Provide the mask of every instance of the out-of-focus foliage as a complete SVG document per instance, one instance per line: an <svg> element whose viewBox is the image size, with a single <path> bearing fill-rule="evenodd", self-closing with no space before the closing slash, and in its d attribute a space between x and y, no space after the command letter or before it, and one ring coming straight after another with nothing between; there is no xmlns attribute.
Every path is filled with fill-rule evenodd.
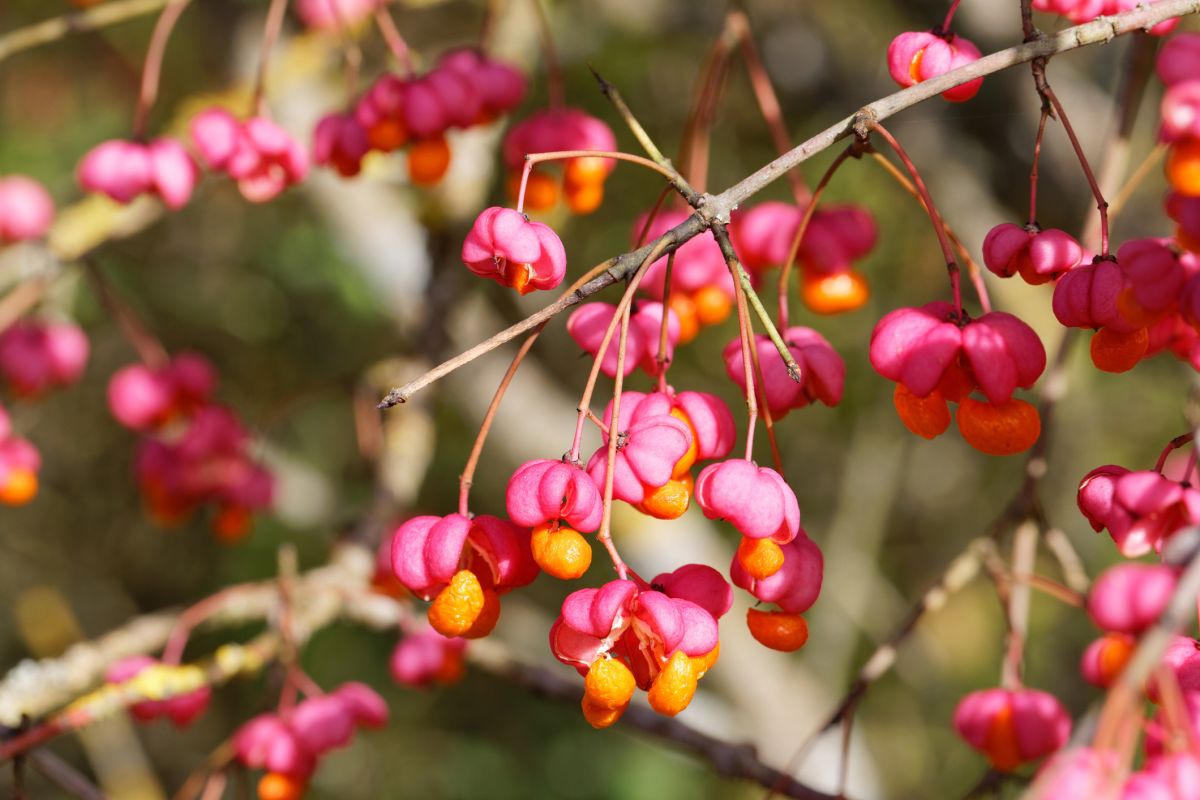
<svg viewBox="0 0 1200 800"><path fill-rule="evenodd" d="M94 263L168 348L203 351L220 369L219 399L235 407L298 479L306 504L284 492L280 516L262 516L248 541L225 548L208 535L204 517L164 532L144 517L132 475L133 436L110 419L103 398L108 375L135 358L77 268L48 299L85 325L95 352L83 382L38 404L12 404L17 425L45 455L42 495L28 507L0 512L0 608L10 609L33 586L52 585L67 598L84 636L98 635L139 612L186 604L235 581L270 577L280 543L295 542L305 566L316 565L371 501L373 472L356 448L352 400L364 372L394 354L436 361L539 306L465 275L456 251L477 208L446 210L438 197L401 184L382 158L358 181L377 181L428 227L434 289L400 309L376 283L380 268L425 282L419 258L395 258L368 265L330 209L343 200L328 174L266 206L249 206L227 182L209 179L186 209L97 252ZM730 738L754 740L768 761L782 764L845 689L855 669L938 573L1003 507L1022 479L1022 457L987 458L951 435L927 444L904 431L890 407L892 386L869 369L865 349L873 323L889 309L946 297L944 267L923 213L876 165L866 160L842 168L827 197L865 204L880 220L880 244L864 264L874 295L865 309L837 318L797 317L824 332L848 362L845 402L793 413L777 427L787 472L798 493L808 533L826 549L826 589L810 620L811 640L798 655L724 653L703 698L683 718ZM357 678L383 690L394 712L390 726L328 760L310 789L310 797L632 797L681 798L757 796L758 790L717 780L707 768L633 732L590 730L577 712L483 675L438 692L419 693L392 687L386 668L393 637L341 626L321 633L304 652L303 663L322 684ZM983 773L983 763L950 732L950 714L963 693L996 681L1003 644L1004 620L990 584L982 579L926 621L857 713L851 796L961 796ZM126 134L151 17L17 55L0 65L0 174L21 171L44 181L61 207L78 198L73 165L94 142ZM674 0L566 0L549 5L570 101L610 121L624 150L637 149L596 89L588 63L617 85L654 138L673 151L683 129L700 65L720 24L722 4ZM932 27L945 12L941 2L751 0L746 4L796 141L893 89L883 59L896 31ZM926 103L889 125L922 169L947 219L975 252L990 225L1023 216L1037 104L1026 69L992 77L969 105ZM1107 537L1092 533L1073 505L1077 480L1097 463L1148 465L1163 442L1180 432L1189 368L1162 356L1123 376L1098 374L1078 346L1069 353L1068 392L1052 423L1043 495L1051 521L1065 530L1093 572L1116 557ZM571 429L541 430L541 420L568 418L587 371L559 320L533 350L532 376L519 377L476 478L475 510L499 511L508 474L525 456L555 456L569 444ZM202 0L189 9L170 43L153 128L247 73L265 4L252 0ZM415 511L449 512L485 397L502 354L435 388L436 452ZM655 202L661 182L650 173L623 166L610 178L605 205L593 216L549 218L567 246L571 276L627 247L632 219ZM156 728L140 737L163 785L174 789L236 725L271 702L268 678L222 688L203 722L184 733ZM1025 680L1056 693L1077 714L1098 696L1077 677L1076 661L1093 631L1081 613L1039 596L1035 601ZM742 69L733 67L714 129L708 189L722 189L774 156ZM1113 84L1129 42L1055 59L1050 74L1093 154L1108 127ZM395 16L422 63L476 35L483 4L453 1L396 5ZM1091 199L1059 129L1051 127L1043 168L1041 223L1077 231ZM717 392L738 409L719 351L737 330L732 319L681 351L670 378L675 386ZM987 52L1020 40L1017 1L965 0L957 24ZM546 661L545 616L554 614L565 587L542 577L509 623L522 658ZM1046 291L1005 285L993 290L998 307L1018 312L1043 334L1051 353L1059 336ZM1169 234L1155 174L1116 223L1115 238ZM512 0L497 42L498 51L536 65L536 39L524 0ZM702 521L695 508L677 525L616 532L617 540L650 537L685 561ZM68 9L64 0L7 0L0 8L0 29L10 30ZM8 612L0 618L0 664L12 665L29 652ZM1153 87L1133 144L1135 162L1152 146ZM835 747L809 765L820 786L832 787ZM537 72L521 115L546 103L544 74ZM786 702L795 674L810 686L803 710ZM337 104L338 64L330 61L321 90ZM365 33L370 77L384 55L377 38ZM803 167L812 184L835 154L831 150ZM731 692L729 686L760 681L776 695ZM503 202L502 181L492 180L481 200ZM31 797L57 796L45 782L30 777ZM79 747L65 740L58 751L82 763ZM788 199L782 180L761 198ZM191 646L201 653L219 640L202 635ZM522 380L542 380L549 392L521 388ZM486 301L487 315L455 313ZM734 538L724 530L722 559L732 553ZM605 579L599 562L585 581ZM722 628L741 626L736 610Z"/></svg>

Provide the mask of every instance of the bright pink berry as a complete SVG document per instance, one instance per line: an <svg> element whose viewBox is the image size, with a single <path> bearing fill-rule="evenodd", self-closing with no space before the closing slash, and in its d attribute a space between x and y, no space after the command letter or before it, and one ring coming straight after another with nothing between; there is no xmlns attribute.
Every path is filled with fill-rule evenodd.
<svg viewBox="0 0 1200 800"><path fill-rule="evenodd" d="M305 25L311 28L326 30L335 30L356 25L372 14L379 5L379 0L296 0L295 11Z"/></svg>
<svg viewBox="0 0 1200 800"><path fill-rule="evenodd" d="M1106 631L1137 634L1154 624L1163 613L1174 590L1177 580L1177 571L1169 566L1158 564L1124 563L1110 568L1097 579L1089 592L1087 604L1088 612L1097 626Z"/></svg>
<svg viewBox="0 0 1200 800"><path fill-rule="evenodd" d="M548 109L534 113L510 129L503 142L503 156L508 167L518 173L523 167L525 156L536 153L565 150L585 150L612 151L617 148L615 136L607 124L579 109L571 108ZM605 170L610 172L616 164L610 159L604 159Z"/></svg>
<svg viewBox="0 0 1200 800"><path fill-rule="evenodd" d="M951 367L969 367L973 381L992 403L1002 403L1011 397L1016 388L1031 388L1046 366L1046 354L1040 340L1029 326L1014 316L1003 312L991 312L960 326L952 305L937 301L919 308L901 308L889 313L876 326L871 337L870 358L873 367L884 377L902 384L919 397L926 397L937 388Z"/></svg>
<svg viewBox="0 0 1200 800"><path fill-rule="evenodd" d="M566 253L561 241L551 228L539 222L531 222L520 213L512 209L492 207L482 212L477 218L462 247L462 260L471 271L478 275L491 278L502 285L512 287L523 295L537 289L552 289L561 284L566 272Z"/></svg>
<svg viewBox="0 0 1200 800"><path fill-rule="evenodd" d="M356 725L371 729L377 729L386 725L389 717L389 711L385 700L375 690L360 682L352 681L340 685L332 694L344 704Z"/></svg>
<svg viewBox="0 0 1200 800"><path fill-rule="evenodd" d="M209 169L226 173L238 183L239 192L250 202L265 202L272 199L289 186L303 180L308 171L308 153L290 134L269 118L258 116L240 122L224 109L212 108L197 115L191 122L192 139Z"/></svg>
<svg viewBox="0 0 1200 800"><path fill-rule="evenodd" d="M1022 764L1050 754L1062 747L1070 737L1071 716L1058 700L1048 693L1032 689L1013 690L996 688L973 692L961 700L954 714L954 729L968 744L985 755L996 769L1009 772Z"/></svg>
<svg viewBox="0 0 1200 800"><path fill-rule="evenodd" d="M36 181L21 175L11 175L0 179L0 243L9 243L43 237L53 222L55 212L54 203L47 191Z"/></svg>
<svg viewBox="0 0 1200 800"><path fill-rule="evenodd" d="M1126 289L1137 306L1149 314L1159 314L1173 310L1178 304L1187 276L1185 269L1178 256L1169 246L1169 240L1144 238L1127 241L1119 248L1117 258L1125 277Z"/></svg>
<svg viewBox="0 0 1200 800"><path fill-rule="evenodd" d="M1121 800L1170 800L1200 796L1200 757L1190 752L1177 752L1164 754L1147 762L1142 770L1133 773L1126 782Z"/></svg>
<svg viewBox="0 0 1200 800"><path fill-rule="evenodd" d="M1200 73L1200 33L1181 33L1165 41L1157 57L1156 68L1159 78L1169 87L1188 81L1196 80Z"/></svg>
<svg viewBox="0 0 1200 800"><path fill-rule="evenodd" d="M765 334L756 334L754 341L762 374L762 391L773 419L780 419L792 409L801 408L818 401L830 407L838 405L842 398L846 365L829 342L814 329L794 325L782 332L785 343L800 369L800 382L793 379L773 342ZM746 388L744 364L740 339L735 337L724 349L723 357L727 374L744 392Z"/></svg>
<svg viewBox="0 0 1200 800"><path fill-rule="evenodd" d="M623 372L627 376L640 367L653 377L659 373L658 352L662 322L663 304L655 302L635 301L626 341L626 355ZM567 330L572 339L584 350L594 355L599 352L606 331L616 313L616 306L607 303L593 302L582 306L572 313L567 322ZM619 328L614 330L601 361L601 370L610 377L616 375L618 358ZM680 334L680 323L674 311L668 310L668 333L666 359L670 361Z"/></svg>
<svg viewBox="0 0 1200 800"><path fill-rule="evenodd" d="M1196 79L1172 85L1164 94L1160 106L1161 123L1160 134L1162 141L1175 142L1187 139L1200 138L1200 74Z"/></svg>
<svg viewBox="0 0 1200 800"><path fill-rule="evenodd" d="M614 580L599 588L582 589L572 593L563 602L561 614L550 630L551 650L559 660L584 672L598 658L607 653L621 658L631 669L639 687L647 689L662 669L666 659L677 650L691 657L703 656L712 651L718 643L718 629L716 621L708 611L693 602L650 589L641 589L631 580Z"/></svg>
<svg viewBox="0 0 1200 800"><path fill-rule="evenodd" d="M1124 770L1115 753L1083 747L1060 750L1041 767L1033 790L1048 800L1070 800L1074 798L1083 798L1112 796L1121 786Z"/></svg>
<svg viewBox="0 0 1200 800"><path fill-rule="evenodd" d="M472 82L482 102L485 117L493 117L509 112L520 104L526 93L526 79L515 66L491 58L479 50L468 48L462 48L444 53L438 63L438 68L462 74Z"/></svg>
<svg viewBox="0 0 1200 800"><path fill-rule="evenodd" d="M735 585L747 591L759 601L777 604L786 613L801 614L813 605L820 593L823 580L823 555L818 545L811 540L801 527L795 539L781 546L784 557L782 568L766 578L756 578L749 574L736 556L732 560L730 571L731 579Z"/></svg>
<svg viewBox="0 0 1200 800"><path fill-rule="evenodd" d="M411 688L426 688L444 679L446 662L459 659L467 643L465 639L445 637L430 628L426 627L405 636L392 652L390 663L391 674L395 681Z"/></svg>
<svg viewBox="0 0 1200 800"><path fill-rule="evenodd" d="M705 610L715 619L719 620L732 607L733 593L729 584L715 568L700 564L686 564L668 573L663 573L655 577L651 582L651 586L657 588L669 597L687 600L696 604Z"/></svg>
<svg viewBox="0 0 1200 800"><path fill-rule="evenodd" d="M1200 521L1200 492L1190 486L1168 479L1153 471L1130 472L1121 467L1111 465L1098 468L1086 475L1080 485L1078 500L1080 508L1096 531L1107 528L1123 556L1134 558L1160 549L1165 539L1181 528Z"/></svg>
<svg viewBox="0 0 1200 800"><path fill-rule="evenodd" d="M212 366L203 356L186 352L178 354L171 363L157 371L143 364L128 365L114 373L108 385L108 402L111 413L121 424L134 430L143 430L161 425L173 417L190 414L208 401L215 387L216 377Z"/></svg>
<svg viewBox="0 0 1200 800"><path fill-rule="evenodd" d="M367 134L355 115L350 113L330 113L321 118L313 132L313 159L316 164L331 167L344 177L353 177L361 171L363 159L370 149Z"/></svg>
<svg viewBox="0 0 1200 800"><path fill-rule="evenodd" d="M34 320L26 320L15 323L0 334L0 371L15 393L28 396L36 396L53 387L66 387L77 381L85 368L90 348L86 335L76 326L64 323L45 323Z"/></svg>
<svg viewBox="0 0 1200 800"><path fill-rule="evenodd" d="M696 479L695 495L705 516L710 519L722 519L728 522L743 535L752 538L771 538L779 544L785 544L795 538L800 530L800 510L794 492L775 470L740 459L732 459L707 466Z"/></svg>
<svg viewBox="0 0 1200 800"><path fill-rule="evenodd" d="M179 209L188 202L198 178L198 171L194 162L183 146L175 139L164 137L145 143L121 140L109 140L98 145L88 152L79 164L77 172L78 181L85 190L102 193L121 203L128 203L141 194L157 195L169 209Z"/></svg>
<svg viewBox="0 0 1200 800"><path fill-rule="evenodd" d="M900 33L889 45L887 56L889 72L895 81L902 87L908 87L930 79L978 60L982 55L973 43L956 34L942 34L932 31ZM975 96L982 84L981 77L941 93L944 99L954 102L964 102Z"/></svg>
<svg viewBox="0 0 1200 800"><path fill-rule="evenodd" d="M614 467L613 497L638 506L645 500L647 492L662 486L672 479L676 465L692 446L693 438L689 426L670 414L671 406L669 399L658 393L647 395L628 393L623 395L619 422L613 426L611 402L606 410L604 419L611 432L619 435ZM604 436L604 443L592 456L587 465L588 472L599 487L604 484L606 473L609 436ZM628 411L625 404L627 399L631 402Z"/></svg>
<svg viewBox="0 0 1200 800"><path fill-rule="evenodd" d="M288 714L287 722L301 745L316 757L351 743L354 733L354 718L346 704L335 693L321 696L310 697L296 705Z"/></svg>
<svg viewBox="0 0 1200 800"><path fill-rule="evenodd" d="M429 600L449 583L456 573L463 569L473 571L484 586L490 586L498 593L530 583L540 572L530 553L530 532L496 516L480 515L470 519L459 514L450 514L445 517L421 516L410 519L399 527L393 540L392 563L396 575L409 590Z"/></svg>
<svg viewBox="0 0 1200 800"><path fill-rule="evenodd" d="M603 501L600 491L593 479L580 467L560 461L541 459L525 463L514 472L509 481L506 494L507 513L514 523L528 528L561 519L570 527L584 533L595 531L601 523Z"/></svg>
<svg viewBox="0 0 1200 800"><path fill-rule="evenodd" d="M1010 223L1003 223L994 227L988 234L982 246L985 265L995 274L1001 277L1010 277L1018 272L1028 283L1037 284L1049 282L1065 272L1079 265L1083 256L1082 248L1075 239L1063 231L1055 229L1043 230L1032 230Z"/></svg>
<svg viewBox="0 0 1200 800"><path fill-rule="evenodd" d="M266 713L253 718L241 726L234 735L232 743L236 757L244 766L304 779L310 777L316 766L316 755L306 747L286 720L274 714Z"/></svg>

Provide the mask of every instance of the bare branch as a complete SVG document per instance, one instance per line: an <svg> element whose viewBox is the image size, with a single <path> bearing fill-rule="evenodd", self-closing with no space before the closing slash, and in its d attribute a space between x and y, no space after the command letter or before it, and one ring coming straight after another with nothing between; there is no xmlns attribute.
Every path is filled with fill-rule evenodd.
<svg viewBox="0 0 1200 800"><path fill-rule="evenodd" d="M712 221L728 222L731 211L793 168L854 133L856 125L868 120L883 120L954 87L1017 65L1095 44L1105 43L1120 35L1148 28L1164 20L1200 12L1200 0L1163 0L1158 3L1063 30L1057 34L998 51L965 66L880 99L822 131L718 195L702 194L696 200L697 215L689 218L646 247L613 258L607 272L569 297L550 305L473 348L441 364L417 380L391 390L380 403L381 409L397 405L424 387L578 303L619 280L627 278L640 263L649 247L670 236L667 254L709 227ZM642 129L645 140L639 139L658 163L670 164ZM612 86L597 75L606 94L612 97Z"/></svg>

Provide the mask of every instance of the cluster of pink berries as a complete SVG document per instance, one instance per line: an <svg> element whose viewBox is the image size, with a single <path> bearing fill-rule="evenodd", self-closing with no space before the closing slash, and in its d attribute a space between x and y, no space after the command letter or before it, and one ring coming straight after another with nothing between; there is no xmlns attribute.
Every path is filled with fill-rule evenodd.
<svg viewBox="0 0 1200 800"><path fill-rule="evenodd" d="M346 178L359 174L364 157L372 150L388 153L407 147L409 177L415 185L428 186L439 182L449 167L452 153L445 134L452 129L465 129L488 123L518 106L526 93L525 79L514 67L489 57L474 48L447 52L433 69L418 77L404 78L391 74L381 75L361 97L352 112L327 114L314 131L314 158L317 163L332 167Z"/></svg>
<svg viewBox="0 0 1200 800"><path fill-rule="evenodd" d="M13 395L23 399L37 399L51 389L68 387L78 381L86 366L90 349L88 339L81 329L69 323L55 323L28 318L16 322L0 333L0 375ZM40 454L31 442L14 434L8 414L0 407L0 502L9 505L22 505L34 499L38 490L38 474L41 463Z"/></svg>
<svg viewBox="0 0 1200 800"><path fill-rule="evenodd" d="M859 205L843 204L814 209L798 246L797 259L802 275L802 299L810 310L819 314L835 314L856 310L865 304L869 296L869 288L865 277L854 269L854 262L868 255L873 249L878 237L877 227L869 211ZM768 268L783 266L787 260L807 208L775 201L760 204L735 217L730 229L736 251L747 268L758 278Z"/></svg>
<svg viewBox="0 0 1200 800"><path fill-rule="evenodd" d="M0 178L0 245L41 238L47 233L53 221L55 212L53 201L47 191L37 181L19 174Z"/></svg>
<svg viewBox="0 0 1200 800"><path fill-rule="evenodd" d="M210 363L201 356L184 352L159 369L140 364L126 366L114 374L108 386L108 403L113 416L123 425L144 435L136 457L136 474L149 515L162 525L173 525L189 517L201 506L212 502L217 508L211 523L214 534L223 541L237 541L250 531L253 512L269 506L273 491L273 476L250 456L250 435L230 409L210 402L217 378Z"/></svg>
<svg viewBox="0 0 1200 800"><path fill-rule="evenodd" d="M951 419L948 403L958 403L957 422L962 437L977 450L994 455L1008 455L1029 449L1040 435L1040 419L1036 407L1013 396L1015 389L1032 387L1046 367L1046 353L1038 337L1029 326L1011 314L991 311L974 320L947 302L933 302L919 308L901 308L889 313L876 326L871 336L870 359L872 366L883 376L897 383L892 399L901 420L910 431L930 440L948 429ZM983 401L970 396L975 390L983 394Z"/></svg>
<svg viewBox="0 0 1200 800"><path fill-rule="evenodd" d="M236 182L240 192L250 202L266 202L274 198L286 188L303 180L308 171L308 155L303 146L274 121L261 114L242 121L225 109L214 107L197 114L189 124L192 142L208 170L226 174Z"/></svg>
<svg viewBox="0 0 1200 800"><path fill-rule="evenodd" d="M502 150L504 160L510 171L509 190L513 196L519 195L526 156L541 153L581 150L612 151L616 149L616 139L610 128L602 121L577 108L550 108L533 114L513 127L505 137ZM605 180L616 164L612 159L593 157L576 157L565 160L561 182L562 195L569 209L575 214L587 214L599 207L603 200ZM530 172L524 190L524 206L539 211L553 208L559 200L559 183L540 167Z"/></svg>
<svg viewBox="0 0 1200 800"><path fill-rule="evenodd" d="M54 388L64 388L78 381L87 363L90 347L87 337L79 327L69 323L57 323L26 319L14 323L0 334L0 374L14 395L26 398L35 398Z"/></svg>
<svg viewBox="0 0 1200 800"><path fill-rule="evenodd" d="M378 729L387 724L389 714L386 703L374 690L362 683L350 682L329 693L310 696L291 707L281 708L277 713L264 713L246 722L233 736L234 753L240 763L251 769L260 769L265 772L258 785L259 800L295 800L302 796L322 757L331 751L346 746L352 741L357 728Z"/></svg>
<svg viewBox="0 0 1200 800"><path fill-rule="evenodd" d="M678 519L695 498L706 517L728 521L743 537L730 566L731 580L761 602L778 605L778 610L751 609L747 621L752 634L766 646L787 651L799 649L808 638L803 615L819 595L823 567L820 549L803 533L795 494L777 472L740 459L726 460L735 438L732 414L718 397L700 392L675 392L668 387L651 393L625 392L616 419L610 405L600 423L605 440L585 465L574 456L525 462L510 477L506 498L508 520L486 515L411 518L397 529L391 543L392 569L404 588L431 602L427 613L431 628L444 638L441 645L410 635L397 649L392 668L405 683L428 683L454 664L458 637L469 639L487 635L498 621L502 594L532 582L541 571L565 581L582 577L591 565L592 549L585 536L602 526L610 437L617 436L611 479L613 497L659 519ZM690 704L699 680L718 658L718 620L732 605L731 584L713 568L690 563L647 582L632 572L599 588L582 589L567 597L550 635L553 654L585 675L584 716L598 728L618 720L637 687L645 690L654 709L672 716ZM714 461L693 479L692 468L701 460Z"/></svg>

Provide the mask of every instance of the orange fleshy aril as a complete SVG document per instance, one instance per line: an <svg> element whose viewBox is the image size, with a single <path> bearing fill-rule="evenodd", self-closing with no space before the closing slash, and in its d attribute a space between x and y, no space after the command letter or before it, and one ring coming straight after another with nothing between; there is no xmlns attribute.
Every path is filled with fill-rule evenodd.
<svg viewBox="0 0 1200 800"><path fill-rule="evenodd" d="M394 119L384 119L367 129L367 141L371 148L386 153L392 152L403 146L408 140L407 130L401 121Z"/></svg>
<svg viewBox="0 0 1200 800"><path fill-rule="evenodd" d="M506 264L503 276L506 284L522 295L527 294L535 289L531 284L533 273L532 265L526 263L515 264L510 262Z"/></svg>
<svg viewBox="0 0 1200 800"><path fill-rule="evenodd" d="M923 80L920 76L920 68L926 48L922 48L913 55L909 65L909 74L914 83L919 83Z"/></svg>
<svg viewBox="0 0 1200 800"><path fill-rule="evenodd" d="M609 727L620 719L627 707L610 708L593 703L585 693L581 705L582 711L585 719L593 728L600 729Z"/></svg>
<svg viewBox="0 0 1200 800"><path fill-rule="evenodd" d="M600 181L576 183L570 182L564 184L564 198L569 209L574 213L579 215L592 213L602 204L604 197L604 182Z"/></svg>
<svg viewBox="0 0 1200 800"><path fill-rule="evenodd" d="M1102 328L1093 335L1090 345L1090 352L1093 363L1100 370L1112 373L1121 373L1132 369L1144 357L1149 345L1149 335L1147 329L1141 328L1131 333L1120 333L1107 328Z"/></svg>
<svg viewBox="0 0 1200 800"><path fill-rule="evenodd" d="M451 159L451 150L444 137L416 141L410 146L408 156L408 168L411 181L418 186L431 186L440 181L449 167Z"/></svg>
<svg viewBox="0 0 1200 800"><path fill-rule="evenodd" d="M700 656L691 657L690 661L694 675L698 681L716 664L719 659L720 651L720 642L709 652Z"/></svg>
<svg viewBox="0 0 1200 800"><path fill-rule="evenodd" d="M1036 408L1028 402L1015 398L996 404L980 401L967 397L960 404L957 415L959 431L968 444L980 451L992 455L1010 455L1028 450L1038 439L1041 429L1040 417Z"/></svg>
<svg viewBox="0 0 1200 800"><path fill-rule="evenodd" d="M926 439L932 439L947 431L951 421L951 415L945 399L936 390L926 397L920 398L902 384L897 384L893 394L893 402L900 420L908 430Z"/></svg>
<svg viewBox="0 0 1200 800"><path fill-rule="evenodd" d="M696 308L698 320L702 326L710 326L718 324L728 318L731 312L733 303L732 298L718 286L704 286L693 293L692 298Z"/></svg>
<svg viewBox="0 0 1200 800"><path fill-rule="evenodd" d="M609 172L608 164L604 158L593 156L583 156L569 159L564 169L564 181L567 186L589 184L603 184Z"/></svg>
<svg viewBox="0 0 1200 800"><path fill-rule="evenodd" d="M251 510L243 506L229 505L220 508L211 523L211 528L218 541L229 544L242 540L250 531L253 524L253 516Z"/></svg>
<svg viewBox="0 0 1200 800"><path fill-rule="evenodd" d="M479 638L490 633L499 615L499 600L492 589L484 589L475 573L465 569L457 572L446 587L436 596L428 611L429 622L434 629L443 635L449 637Z"/></svg>
<svg viewBox="0 0 1200 800"><path fill-rule="evenodd" d="M1192 196L1200 196L1200 139L1187 139L1172 145L1168 153L1165 168L1167 179L1173 189L1182 194Z"/></svg>
<svg viewBox="0 0 1200 800"><path fill-rule="evenodd" d="M1139 303L1130 288L1125 288L1118 294L1116 302L1118 312L1123 319L1132 325L1142 328L1147 328L1153 325L1164 315L1166 310L1155 312L1147 309Z"/></svg>
<svg viewBox="0 0 1200 800"><path fill-rule="evenodd" d="M802 284L802 299L807 308L817 314L830 315L853 311L865 305L870 295L869 286L864 276L853 270L830 275L805 275Z"/></svg>
<svg viewBox="0 0 1200 800"><path fill-rule="evenodd" d="M660 672L653 680L647 695L648 702L655 711L666 716L675 716L687 707L694 696L697 686L697 680L691 660L682 650L676 650L667 661Z"/></svg>
<svg viewBox="0 0 1200 800"><path fill-rule="evenodd" d="M632 672L626 664L614 658L601 657L591 664L584 680L585 698L597 706L610 709L624 708L630 701L636 688L636 682Z"/></svg>
<svg viewBox="0 0 1200 800"><path fill-rule="evenodd" d="M22 468L15 468L8 471L7 476L0 488L0 503L11 506L25 505L34 499L38 491L39 484L37 475L34 471Z"/></svg>
<svg viewBox="0 0 1200 800"><path fill-rule="evenodd" d="M736 551L736 556L741 566L754 578L760 580L767 578L779 571L784 563L784 553L778 544L769 538L757 538L743 537Z"/></svg>
<svg viewBox="0 0 1200 800"><path fill-rule="evenodd" d="M1011 705L1003 704L990 720L984 751L989 761L996 770L1003 772L1010 772L1022 762Z"/></svg>
<svg viewBox="0 0 1200 800"><path fill-rule="evenodd" d="M585 574L591 564L592 552L590 545L578 531L568 527L558 527L553 522L535 526L532 532L531 545L533 558L540 568L551 576L564 580L570 580L578 578Z"/></svg>
<svg viewBox="0 0 1200 800"><path fill-rule="evenodd" d="M559 196L558 182L550 176L542 172L532 171L527 181L523 207L527 210L540 211L549 210L557 204ZM508 178L508 191L515 204L519 196L521 180L521 174L515 173Z"/></svg>
<svg viewBox="0 0 1200 800"><path fill-rule="evenodd" d="M259 800L298 800L304 793L306 786L304 779L276 772L268 772L260 780L257 786L257 792Z"/></svg>
<svg viewBox="0 0 1200 800"><path fill-rule="evenodd" d="M668 302L669 308L674 311L680 322L680 329L679 344L687 344L694 339L700 330L700 323L695 304L691 296L678 292L672 292Z"/></svg>
<svg viewBox="0 0 1200 800"><path fill-rule="evenodd" d="M638 510L654 518L666 520L676 519L686 513L694 486L694 481L690 473L685 473L682 478L673 478L662 486L646 491L642 503L637 506Z"/></svg>
<svg viewBox="0 0 1200 800"><path fill-rule="evenodd" d="M784 652L793 652L804 646L808 638L808 630L807 623L801 615L778 611L767 612L752 608L747 611L747 626L755 639L768 648Z"/></svg>
<svg viewBox="0 0 1200 800"><path fill-rule="evenodd" d="M1116 633L1108 633L1102 639L1096 664L1100 685L1105 686L1111 685L1123 671L1132 657L1136 643L1132 637L1126 634Z"/></svg>
<svg viewBox="0 0 1200 800"><path fill-rule="evenodd" d="M689 417L683 409L676 407L671 410L670 415L686 425L691 436L691 443L687 451L676 463L672 474L672 478L680 478L687 474L698 459L698 437Z"/></svg>

